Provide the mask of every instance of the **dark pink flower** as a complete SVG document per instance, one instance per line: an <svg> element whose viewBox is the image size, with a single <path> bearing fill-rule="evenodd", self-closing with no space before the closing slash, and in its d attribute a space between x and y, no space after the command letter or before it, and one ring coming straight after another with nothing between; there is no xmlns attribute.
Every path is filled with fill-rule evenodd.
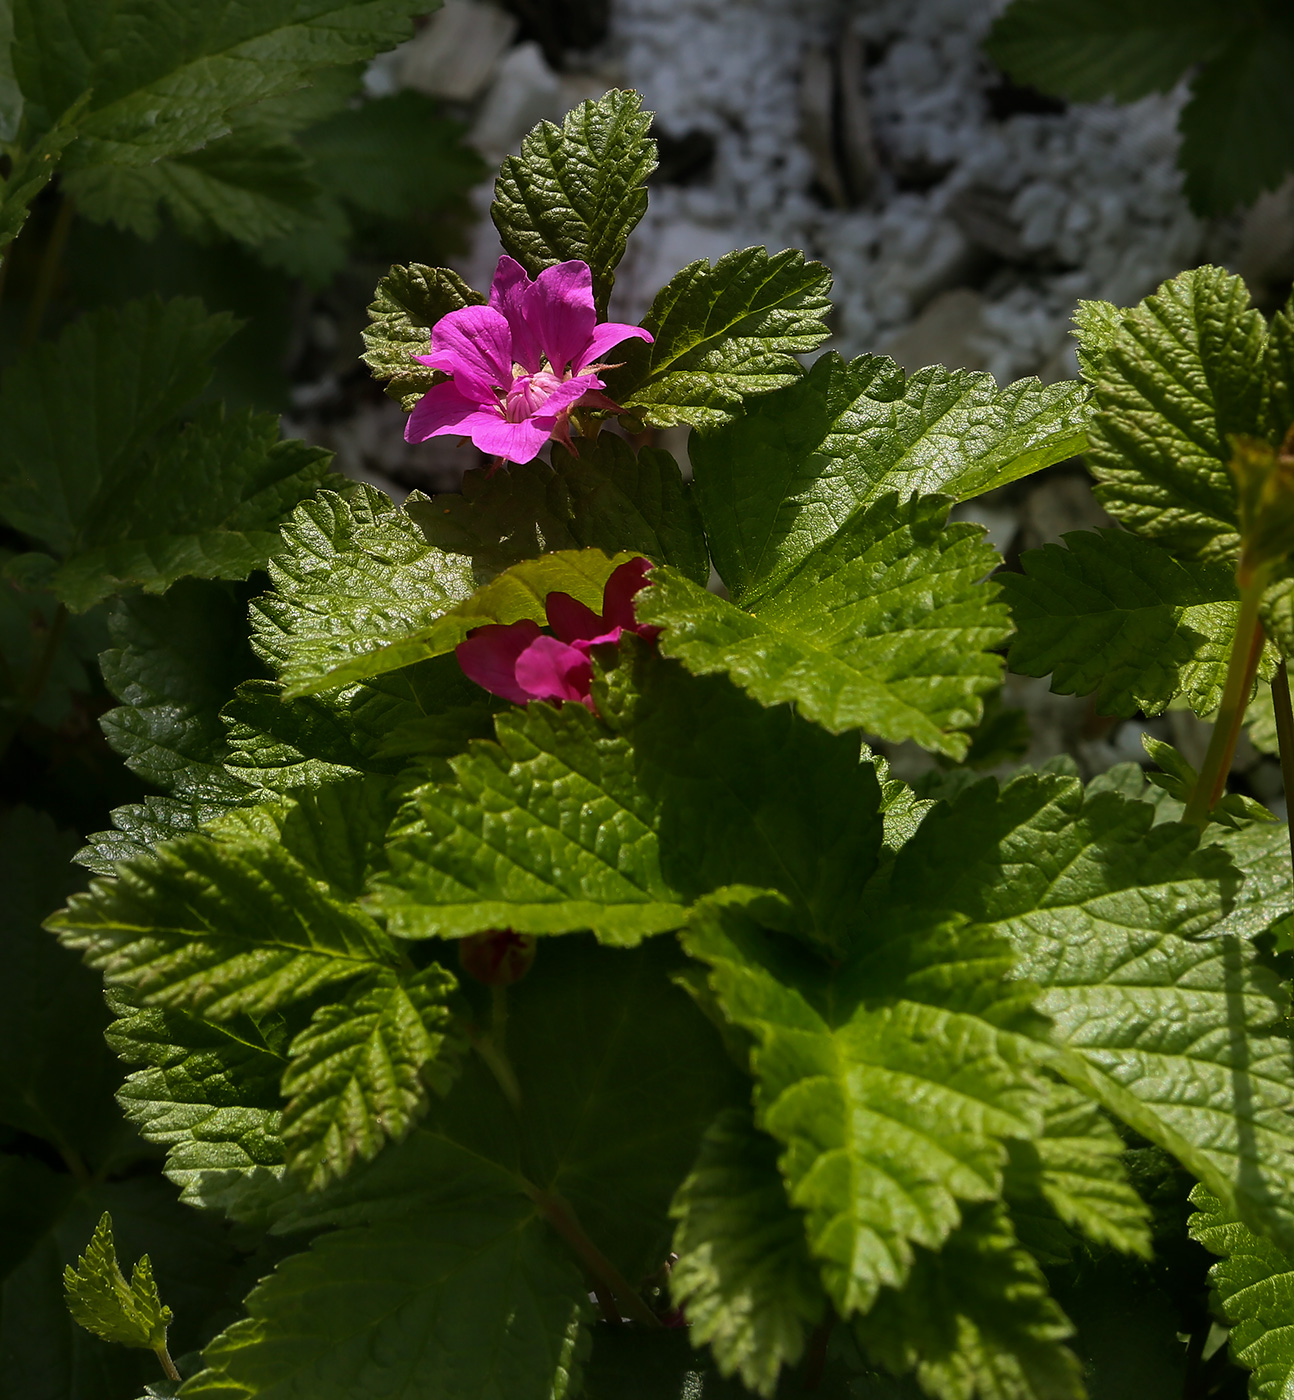
<svg viewBox="0 0 1294 1400"><path fill-rule="evenodd" d="M570 261L544 270L533 282L517 262L506 255L499 259L487 306L470 306L447 314L431 328L431 354L413 358L452 377L432 387L412 411L405 430L406 441L418 443L443 433L469 436L478 448L500 459L521 463L532 461L551 438L570 446L570 412L578 405L618 412L620 408L600 392L605 386L597 374L602 354L628 338L653 339L643 327L596 320L590 268L584 262Z"/></svg>
<svg viewBox="0 0 1294 1400"><path fill-rule="evenodd" d="M589 654L594 646L617 643L625 630L652 640L661 629L636 623L632 599L644 585L652 564L640 556L615 569L605 585L601 615L564 592L549 592L546 601L547 619L557 637L546 635L533 620L485 626L474 630L455 650L461 667L466 676L490 692L520 705L536 699L557 702L569 700L594 708L591 696L592 669Z"/></svg>

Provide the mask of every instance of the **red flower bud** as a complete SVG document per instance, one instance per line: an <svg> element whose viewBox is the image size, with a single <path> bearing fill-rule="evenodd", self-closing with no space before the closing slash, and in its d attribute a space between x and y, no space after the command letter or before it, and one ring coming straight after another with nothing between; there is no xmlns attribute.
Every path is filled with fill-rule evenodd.
<svg viewBox="0 0 1294 1400"><path fill-rule="evenodd" d="M459 959L462 970L485 985L502 987L515 983L525 975L534 961L537 943L533 936L517 934L509 930L492 930L462 938L459 943Z"/></svg>

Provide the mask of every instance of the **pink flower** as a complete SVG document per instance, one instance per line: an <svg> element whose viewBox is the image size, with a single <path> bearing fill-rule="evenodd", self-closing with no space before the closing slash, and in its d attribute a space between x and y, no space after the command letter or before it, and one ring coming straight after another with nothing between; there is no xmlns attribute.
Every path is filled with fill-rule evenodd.
<svg viewBox="0 0 1294 1400"><path fill-rule="evenodd" d="M631 336L651 342L653 337L642 327L596 320L590 268L584 262L570 261L544 270L533 282L518 262L505 255L499 260L487 305L466 307L443 316L431 329L431 354L413 358L452 377L432 387L415 407L406 425L405 440L418 443L443 433L469 436L478 448L500 459L520 463L532 461L551 437L570 447L570 413L578 404L619 413L620 407L600 392L606 386L595 372L607 366L598 362L602 354Z"/></svg>
<svg viewBox="0 0 1294 1400"><path fill-rule="evenodd" d="M546 599L547 621L558 636L545 635L534 620L476 628L455 650L461 667L466 676L492 693L521 705L533 700L574 701L594 710L591 694L592 670L589 654L594 646L617 643L625 630L653 640L661 629L636 623L632 599L645 584L651 563L640 556L615 569L605 585L601 615L564 592L550 592Z"/></svg>

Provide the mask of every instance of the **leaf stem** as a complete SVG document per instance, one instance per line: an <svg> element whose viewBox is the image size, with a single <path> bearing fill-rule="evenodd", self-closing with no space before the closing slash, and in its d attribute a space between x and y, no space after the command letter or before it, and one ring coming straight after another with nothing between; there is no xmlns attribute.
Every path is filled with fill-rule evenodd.
<svg viewBox="0 0 1294 1400"><path fill-rule="evenodd" d="M165 1342L154 1349L165 1374L169 1380L180 1382L182 1378L175 1366Z"/></svg>
<svg viewBox="0 0 1294 1400"><path fill-rule="evenodd" d="M1287 809L1287 828L1289 835L1292 865L1294 865L1294 826L1290 820L1294 813L1289 810L1294 804L1294 720L1286 661L1283 657L1277 666L1272 683L1273 707L1278 739L1278 750Z"/></svg>
<svg viewBox="0 0 1294 1400"><path fill-rule="evenodd" d="M62 199L41 258L32 299L22 334L22 349L30 348L39 338L47 307L52 294L75 211L74 201L65 194Z"/></svg>
<svg viewBox="0 0 1294 1400"><path fill-rule="evenodd" d="M1266 579L1266 570L1254 570L1242 588L1240 613L1230 655L1222 699L1205 759L1187 803L1183 820L1202 828L1207 824L1209 813L1224 791L1264 642L1258 610Z"/></svg>
<svg viewBox="0 0 1294 1400"><path fill-rule="evenodd" d="M584 1231L570 1207L555 1194L527 1182L525 1186L527 1194L548 1222L570 1246L592 1277L610 1293L633 1320L651 1328L660 1328L660 1321L611 1261L601 1252Z"/></svg>
<svg viewBox="0 0 1294 1400"><path fill-rule="evenodd" d="M21 691L16 698L15 708L7 723L0 727L0 757L6 752L10 744L40 698L48 681L68 619L68 611L65 605L59 604L46 636L43 648L30 669Z"/></svg>
<svg viewBox="0 0 1294 1400"><path fill-rule="evenodd" d="M484 1034L468 1025L467 1033L472 1045L490 1070L514 1111L520 1113L522 1100L520 1086L506 1051L507 987L494 985L491 989L491 1029Z"/></svg>

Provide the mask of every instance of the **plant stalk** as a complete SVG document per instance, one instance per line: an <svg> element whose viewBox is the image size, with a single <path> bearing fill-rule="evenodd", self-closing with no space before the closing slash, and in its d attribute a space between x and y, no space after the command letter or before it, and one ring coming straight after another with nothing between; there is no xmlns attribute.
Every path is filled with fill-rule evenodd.
<svg viewBox="0 0 1294 1400"><path fill-rule="evenodd" d="M174 1364L167 1347L164 1343L155 1349L156 1354L164 1372L168 1379L177 1382L183 1379Z"/></svg>
<svg viewBox="0 0 1294 1400"><path fill-rule="evenodd" d="M31 302L22 335L22 349L30 348L39 338L47 307L51 298L75 211L75 203L65 194L62 199L42 255Z"/></svg>
<svg viewBox="0 0 1294 1400"><path fill-rule="evenodd" d="M584 1231L569 1206L558 1197L541 1188L527 1182L526 1191L543 1216L570 1246L594 1280L606 1289L633 1320L651 1328L660 1328L660 1321L611 1261L601 1252Z"/></svg>
<svg viewBox="0 0 1294 1400"><path fill-rule="evenodd" d="M1292 866L1294 864L1294 822L1289 821L1294 814L1290 809L1294 807L1294 710L1291 705L1291 696L1286 662L1283 657L1277 666L1272 683L1273 707L1277 732L1279 757L1287 809L1287 828L1289 836Z"/></svg>
<svg viewBox="0 0 1294 1400"><path fill-rule="evenodd" d="M1265 571L1259 569L1242 589L1240 613L1230 655L1222 699L1205 759L1187 803L1183 820L1202 828L1207 824L1209 813L1224 791L1265 639L1257 613L1265 582Z"/></svg>

